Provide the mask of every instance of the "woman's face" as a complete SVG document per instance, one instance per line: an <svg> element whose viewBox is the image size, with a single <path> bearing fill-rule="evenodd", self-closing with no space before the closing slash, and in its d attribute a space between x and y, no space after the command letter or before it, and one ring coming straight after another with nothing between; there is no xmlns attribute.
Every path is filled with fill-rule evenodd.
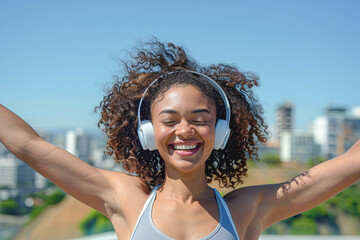
<svg viewBox="0 0 360 240"><path fill-rule="evenodd" d="M154 127L156 144L159 152L165 162L167 170L170 168L182 172L190 172L204 165L206 160L211 153L214 145L216 117L216 108L198 88L192 85L174 85L162 95L155 99L151 109L152 121Z"/></svg>

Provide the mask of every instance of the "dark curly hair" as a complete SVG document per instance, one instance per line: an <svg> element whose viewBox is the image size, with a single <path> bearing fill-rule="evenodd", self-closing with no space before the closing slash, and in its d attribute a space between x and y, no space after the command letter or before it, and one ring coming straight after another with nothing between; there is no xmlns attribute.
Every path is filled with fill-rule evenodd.
<svg viewBox="0 0 360 240"><path fill-rule="evenodd" d="M234 187L243 182L243 178L247 175L247 159L258 159L258 143L265 143L267 127L262 117L263 109L254 96L251 88L258 85L258 77L251 73L242 73L234 66L222 64L206 66L201 66L188 56L184 49L171 43L165 44L155 40L143 44L141 48L135 48L130 54L130 61L120 60L126 73L121 77L117 75L113 87L108 92L96 109L101 108L101 118L97 126L102 127L108 138L107 142L106 153L114 158L116 162L121 163L125 170L140 177L152 187L164 182L165 168L163 160L158 151L143 150L138 139L137 130L138 123L137 112L140 100L145 90L154 80L159 79L149 89L148 93L144 99L141 116L142 119L151 119L150 108L154 99L176 84L186 85L190 84L199 88L216 107L217 118L225 118L224 104L218 92L206 81L200 75L188 73L187 71L195 71L207 75L219 84L226 94L231 106L231 116L230 123L231 133L225 149L219 150L213 150L206 162L206 181L209 183L216 179L219 183L219 187Z"/></svg>

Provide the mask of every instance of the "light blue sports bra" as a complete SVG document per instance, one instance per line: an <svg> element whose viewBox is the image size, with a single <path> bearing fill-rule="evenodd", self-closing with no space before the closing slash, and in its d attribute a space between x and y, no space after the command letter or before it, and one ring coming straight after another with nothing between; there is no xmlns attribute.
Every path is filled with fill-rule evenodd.
<svg viewBox="0 0 360 240"><path fill-rule="evenodd" d="M176 240L169 237L162 233L154 224L152 220L152 210L158 186L153 189L142 210L138 219L130 240L145 240L143 239L152 240ZM216 189L214 189L215 194L219 211L219 223L215 229L209 234L205 237L200 240L240 240L237 233L236 228L233 221L229 210L224 200Z"/></svg>

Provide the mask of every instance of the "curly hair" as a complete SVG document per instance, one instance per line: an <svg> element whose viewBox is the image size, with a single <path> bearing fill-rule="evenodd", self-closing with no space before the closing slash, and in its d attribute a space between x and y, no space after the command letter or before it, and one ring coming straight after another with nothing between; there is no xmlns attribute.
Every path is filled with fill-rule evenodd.
<svg viewBox="0 0 360 240"><path fill-rule="evenodd" d="M117 163L121 163L126 171L141 178L151 187L161 184L164 180L165 174L165 167L164 162L158 151L150 151L142 149L137 133L138 122L137 113L140 100L145 90L154 80L158 79L150 88L144 99L141 116L142 119L151 119L150 109L152 103L160 94L164 94L170 87L176 84L193 85L200 89L216 107L217 118L224 118L225 113L223 101L218 92L202 77L186 71L195 71L207 75L219 84L226 94L230 103L231 109L230 129L231 133L225 149L213 150L206 162L206 182L218 181L219 187L230 187L234 188L239 184L243 183L243 179L247 176L247 159L258 160L258 143L265 143L267 127L262 117L263 109L253 94L252 87L258 85L258 77L252 73L242 73L234 66L224 64L212 65L207 67L201 66L188 56L184 49L171 43L165 44L155 40L143 44L142 48L135 48L130 54L130 60L119 60L124 68L125 74L121 77L116 74L114 84L100 103L95 109L101 108L101 118L97 126L102 127L108 138L105 152L114 158Z"/></svg>

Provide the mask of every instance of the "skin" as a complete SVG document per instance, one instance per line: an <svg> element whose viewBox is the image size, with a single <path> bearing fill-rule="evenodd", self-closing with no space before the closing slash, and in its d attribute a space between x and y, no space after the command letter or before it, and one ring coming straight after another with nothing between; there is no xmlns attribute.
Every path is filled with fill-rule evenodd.
<svg viewBox="0 0 360 240"><path fill-rule="evenodd" d="M217 226L219 217L218 209L213 190L205 183L205 162L212 150L215 132L216 110L214 106L199 89L193 86L175 85L165 92L164 96L155 100L151 109L157 147L165 162L166 174L164 183L158 191L152 214L153 220L157 228L170 237L182 240L198 239L207 235ZM129 239L145 202L151 191L139 178L122 173L94 168L71 154L41 139L33 129L11 111L0 105L0 140L12 153L74 197L110 218L119 239ZM293 179L283 183L242 188L233 191L225 196L240 238L246 240L256 240L265 228L276 222L312 208L356 182L360 180L360 140L345 153L338 157L318 165ZM173 149L172 144L192 145L200 144L197 150L190 153Z"/></svg>

